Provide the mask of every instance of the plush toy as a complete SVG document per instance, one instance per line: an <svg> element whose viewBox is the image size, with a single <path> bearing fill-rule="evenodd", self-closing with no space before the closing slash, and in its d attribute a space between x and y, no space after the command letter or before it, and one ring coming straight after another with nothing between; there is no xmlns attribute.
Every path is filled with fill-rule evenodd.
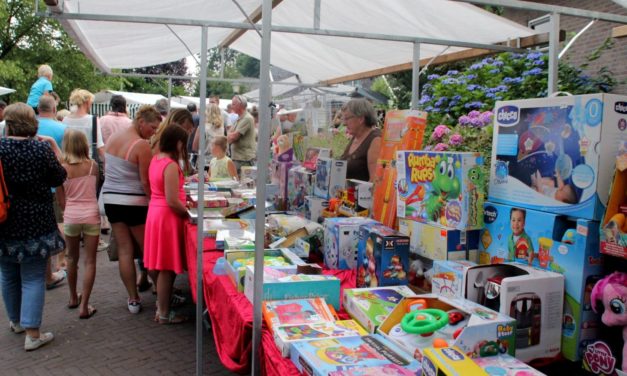
<svg viewBox="0 0 627 376"><path fill-rule="evenodd" d="M593 288L591 296L593 310L597 313L597 309L602 312L601 320L605 325L622 327L623 344L622 357L622 367L623 372L627 372L627 311L626 307L627 303L627 273L619 272L615 272L598 281ZM595 303L602 303L602 306Z"/></svg>

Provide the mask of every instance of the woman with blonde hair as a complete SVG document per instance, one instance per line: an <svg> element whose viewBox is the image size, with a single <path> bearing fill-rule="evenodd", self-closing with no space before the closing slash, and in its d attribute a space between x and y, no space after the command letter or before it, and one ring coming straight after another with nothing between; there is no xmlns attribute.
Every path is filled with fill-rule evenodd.
<svg viewBox="0 0 627 376"><path fill-rule="evenodd" d="M79 318L88 319L96 313L96 309L88 303L95 280L96 268L96 256L100 232L100 216L96 194L98 174L98 166L89 156L89 145L86 137L82 132L70 129L66 131L63 140L63 165L68 177L64 184L56 190L57 197L61 207L64 211L64 232L66 239L68 252L67 257L67 265L68 285L70 292L70 298L67 306L71 309L79 308ZM77 293L77 276L81 235L84 242L85 253L82 294Z"/></svg>
<svg viewBox="0 0 627 376"><path fill-rule="evenodd" d="M7 137L0 138L0 155L6 184L11 196L11 203L6 221L0 224L0 282L4 304L9 321L9 328L15 333L27 332L23 348L27 351L35 350L53 340L53 334L40 332L45 298L45 283L47 266L50 256L58 253L66 247L55 220L51 188L60 186L66 178L66 173L48 143L40 141L37 137L38 122L33 109L25 103L16 103L6 107L4 114L6 123Z"/></svg>
<svg viewBox="0 0 627 376"><path fill-rule="evenodd" d="M225 131L222 114L220 108L215 104L211 104L206 108L205 131L205 155L206 161L210 161L212 156L211 151L211 142L215 137L224 135ZM196 130L192 145L192 150L196 153L198 153L200 141L200 131Z"/></svg>
<svg viewBox="0 0 627 376"><path fill-rule="evenodd" d="M104 160L104 143L98 122L94 115L89 114L95 96L89 91L82 89L74 89L70 95L69 101L70 107L70 114L63 119L63 123L67 125L67 129L75 129L84 133L87 138L89 145L89 155L95 160L95 152L97 152L102 160ZM96 140L93 139L94 127L95 126ZM94 143L96 146L96 151L93 150Z"/></svg>
<svg viewBox="0 0 627 376"><path fill-rule="evenodd" d="M105 171L105 180L102 190L103 200L106 214L112 226L112 232L115 236L118 247L119 268L122 281L128 293L127 306L130 313L137 314L141 309L141 304L136 283L136 272L133 261L134 255L134 240L143 254L144 231L151 191L148 176L148 169L152 155L148 141L155 133L161 121L161 116L153 106L142 106L136 114L132 126L113 134L108 141L105 150L105 155L107 167Z"/></svg>
<svg viewBox="0 0 627 376"><path fill-rule="evenodd" d="M153 154L159 154L159 145L161 136L165 128L173 124L177 124L184 128L189 134L192 132L194 126L192 114L187 109L183 108L176 108L178 109L171 110L159 126L154 136L150 139L150 144Z"/></svg>

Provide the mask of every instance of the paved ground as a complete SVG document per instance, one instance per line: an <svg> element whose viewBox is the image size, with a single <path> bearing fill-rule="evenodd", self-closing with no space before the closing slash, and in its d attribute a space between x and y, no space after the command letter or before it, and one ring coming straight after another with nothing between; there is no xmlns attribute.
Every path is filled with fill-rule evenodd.
<svg viewBox="0 0 627 376"><path fill-rule="evenodd" d="M66 281L57 289L47 291L42 330L54 332L55 340L41 349L28 353L23 350L24 336L10 332L4 304L0 302L0 375L195 375L195 320L180 325L164 326L153 322L156 297L149 291L141 294L145 309L138 315L131 315L126 308L126 293L119 277L117 262L109 262L106 252L100 252L98 256L97 275L91 302L99 310L90 320L78 320L78 310L66 309L69 294ZM204 331L204 375L233 375L222 366L217 356L211 331ZM178 278L176 286L182 288L190 301L187 278ZM190 316L194 316L195 306L190 303L183 308Z"/></svg>

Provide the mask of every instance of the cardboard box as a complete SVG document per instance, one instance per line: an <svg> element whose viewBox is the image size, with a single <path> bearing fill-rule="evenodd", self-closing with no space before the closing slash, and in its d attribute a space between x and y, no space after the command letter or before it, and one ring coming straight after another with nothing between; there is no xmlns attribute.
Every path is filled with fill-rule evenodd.
<svg viewBox="0 0 627 376"><path fill-rule="evenodd" d="M329 376L361 376L374 375L401 376L416 376L418 372L416 372L395 364L389 364L385 365L377 366L355 367L352 367L346 370L329 372Z"/></svg>
<svg viewBox="0 0 627 376"><path fill-rule="evenodd" d="M602 228L600 234L601 253L623 258L627 258L627 202L625 192L627 192L627 142L621 142L618 155L616 158L616 167L606 211L602 223Z"/></svg>
<svg viewBox="0 0 627 376"><path fill-rule="evenodd" d="M322 219L322 211L328 207L328 200L326 199L314 196L305 196L305 218L315 222L321 223Z"/></svg>
<svg viewBox="0 0 627 376"><path fill-rule="evenodd" d="M394 308L404 297L415 296L414 292L406 286L391 286L387 287L350 289L343 291L343 307L350 316L356 320L370 333L374 333L381 323Z"/></svg>
<svg viewBox="0 0 627 376"><path fill-rule="evenodd" d="M331 158L331 149L327 148L309 147L304 155L303 166L308 169L314 171L316 170L317 160L319 158Z"/></svg>
<svg viewBox="0 0 627 376"><path fill-rule="evenodd" d="M410 267L408 277L408 285L411 286L412 290L418 293L430 293L432 290L433 260L426 258L415 253L410 253Z"/></svg>
<svg viewBox="0 0 627 376"><path fill-rule="evenodd" d="M325 322L335 322L334 313L329 307L323 298L319 298L297 299L264 301L262 305L262 311L264 320L271 331L276 327L284 325L292 325L311 324Z"/></svg>
<svg viewBox="0 0 627 376"><path fill-rule="evenodd" d="M482 167L483 159L479 153L405 151L398 151L396 162L397 175L396 184L398 197L397 202L397 217L402 218L408 218L431 224L440 225L461 230L471 230L483 228L484 179Z"/></svg>
<svg viewBox="0 0 627 376"><path fill-rule="evenodd" d="M373 185L371 182L367 182L355 179L346 179L346 194L342 201L338 210L339 215L348 217L357 216L369 216L371 212L373 199L372 192Z"/></svg>
<svg viewBox="0 0 627 376"><path fill-rule="evenodd" d="M251 250L227 250L224 252L225 264L225 271L236 287L238 292L244 292L244 288L246 268L247 264L253 265L254 261L255 249ZM283 257L284 263L279 266L270 266L270 262L264 262L265 265L286 273L295 274L296 266L306 264L302 260L287 248L271 249L264 250L264 257ZM240 261L237 265L236 261L248 259L244 262Z"/></svg>
<svg viewBox="0 0 627 376"><path fill-rule="evenodd" d="M445 348L428 348L424 350L425 354L422 363L422 375L427 376L455 376L459 375L470 376L489 376L489 374L461 352L458 348L451 347Z"/></svg>
<svg viewBox="0 0 627 376"><path fill-rule="evenodd" d="M287 210L304 218L306 210L305 201L305 197L313 194L313 189L315 177L315 173L302 166L297 166L290 169L288 173L287 188Z"/></svg>
<svg viewBox="0 0 627 376"><path fill-rule="evenodd" d="M419 110L391 110L386 112L386 115L384 123L380 154L378 159L386 161L394 160L396 157L396 151L401 150L421 150L423 143L424 133L427 121L427 113Z"/></svg>
<svg viewBox="0 0 627 376"><path fill-rule="evenodd" d="M429 294L403 299L379 326L377 332L400 346L414 356L417 360L422 361L425 349L434 347L434 341L445 341L441 345L455 346L459 348L461 352L470 357L492 356L504 352L514 355L516 350L515 345L516 321L512 318L468 300L459 298L452 298ZM415 309L426 309L440 310L449 317L449 323L435 332L422 334L408 333L402 328L401 322L406 315Z"/></svg>
<svg viewBox="0 0 627 376"><path fill-rule="evenodd" d="M284 325L275 327L274 332L274 336L275 342L283 357L289 357L291 344L304 341L327 339L346 337L360 337L368 334L358 323L353 320L341 320L334 322L327 322L310 324L292 325Z"/></svg>
<svg viewBox="0 0 627 376"><path fill-rule="evenodd" d="M257 178L257 166L241 166L240 179L241 180L248 180L248 179L254 182L256 182Z"/></svg>
<svg viewBox="0 0 627 376"><path fill-rule="evenodd" d="M355 366L378 366L390 364L395 364L411 370L415 373L419 372L419 363L409 355L392 343L381 336L375 334L361 337L355 337L315 340L295 343L292 345L290 359L303 375L326 376L335 371L350 369Z"/></svg>
<svg viewBox="0 0 627 376"><path fill-rule="evenodd" d="M314 275L296 274L296 269L283 272L270 268L264 268L263 296L262 300L282 300L300 298L310 298L321 297L329 304L333 305L335 309L340 310L340 280L333 276L321 275ZM244 293L251 303L253 302L254 288L254 267L247 265L245 274Z"/></svg>
<svg viewBox="0 0 627 376"><path fill-rule="evenodd" d="M368 218L356 217L339 217L337 218L327 218L324 223L324 262L327 267L331 269L352 270L357 269L357 258L359 238L359 225L376 222Z"/></svg>
<svg viewBox="0 0 627 376"><path fill-rule="evenodd" d="M521 360L527 362L537 359L555 357L560 353L561 346L564 288L564 276L559 274L515 263L506 264L480 265L474 266L466 270L465 285L465 298L512 317L517 320L516 333L516 357Z"/></svg>
<svg viewBox="0 0 627 376"><path fill-rule="evenodd" d="M409 260L409 237L402 234L386 226L375 222L375 223L364 224L359 227L359 232L357 280L356 287L368 287L389 286L406 285L408 282Z"/></svg>
<svg viewBox="0 0 627 376"><path fill-rule="evenodd" d="M586 343L598 338L599 315L593 312L590 300L590 293L594 285L603 275L603 264L599 249L599 222L585 219L572 219L565 216L488 202L485 206L485 228L482 234L480 248L480 259L482 263L498 263L506 261L515 261L543 269L563 274L565 279L565 292L562 340L562 355L572 361L580 360Z"/></svg>
<svg viewBox="0 0 627 376"><path fill-rule="evenodd" d="M316 179L313 192L315 196L327 199L337 197L337 191L345 189L347 165L347 161L327 158L318 158L316 170Z"/></svg>
<svg viewBox="0 0 627 376"><path fill-rule="evenodd" d="M432 292L435 294L451 297L464 297L465 276L468 269L476 264L469 261L458 260L454 261L448 260L439 260L434 262L433 266L432 283Z"/></svg>
<svg viewBox="0 0 627 376"><path fill-rule="evenodd" d="M288 173L290 169L297 165L295 162L284 162L273 160L271 160L270 165L270 183L278 186L278 203L279 207L276 207L276 202L274 207L278 210L287 210L288 204Z"/></svg>
<svg viewBox="0 0 627 376"><path fill-rule="evenodd" d="M545 374L535 369L512 356L505 354L498 354L500 355L473 359L476 364L491 375L514 376L546 376Z"/></svg>
<svg viewBox="0 0 627 376"><path fill-rule="evenodd" d="M410 252L434 260L464 260L468 259L470 251L478 249L479 244L480 230L459 230L421 222L403 218L398 218L400 232L410 237Z"/></svg>
<svg viewBox="0 0 627 376"><path fill-rule="evenodd" d="M581 218L600 220L607 202L610 182L615 163L615 154L619 142L627 140L627 97L608 94L581 95L498 102L495 106L494 132L488 197L490 201Z"/></svg>
<svg viewBox="0 0 627 376"><path fill-rule="evenodd" d="M396 160L378 160L375 172L375 180L373 196L377 198L373 203L373 219L378 221L389 227L394 227L396 221L397 201L397 196L395 187L397 175L396 164Z"/></svg>

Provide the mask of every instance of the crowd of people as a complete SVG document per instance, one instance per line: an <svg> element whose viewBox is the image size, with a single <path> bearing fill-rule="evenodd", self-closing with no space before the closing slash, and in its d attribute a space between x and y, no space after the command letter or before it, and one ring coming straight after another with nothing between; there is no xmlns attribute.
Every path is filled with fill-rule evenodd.
<svg viewBox="0 0 627 376"><path fill-rule="evenodd" d="M195 107L170 110L167 101L141 107L131 120L124 97L115 94L110 101L111 110L100 118L90 113L95 95L84 89L75 89L68 98L69 112L57 112L60 100L53 90L53 71L48 65L42 65L25 103L18 102L8 105L0 100L0 161L10 197L9 217L0 224L0 263L2 294L11 330L16 333L26 332L24 350L35 350L53 340L54 334L41 331L45 291L60 286L67 278L68 294L67 309L77 309L79 318L90 319L98 310L90 300L96 276L97 252L109 246L99 238L109 230L118 254L120 278L128 295L127 308L132 315L142 311L140 292L152 289L158 297L154 320L161 324L176 324L188 320L174 309L186 301L173 287L175 277L184 271L183 222L187 215L183 176L192 174L196 167L191 158L191 154L205 154L208 174L215 179L237 179L240 167L255 165L257 145L255 121L248 111L246 98L239 95L233 96L231 114L219 108L219 98L212 96L206 110L204 129L206 149L199 152L199 117ZM83 259L82 281L79 285L78 272L79 259Z"/></svg>

